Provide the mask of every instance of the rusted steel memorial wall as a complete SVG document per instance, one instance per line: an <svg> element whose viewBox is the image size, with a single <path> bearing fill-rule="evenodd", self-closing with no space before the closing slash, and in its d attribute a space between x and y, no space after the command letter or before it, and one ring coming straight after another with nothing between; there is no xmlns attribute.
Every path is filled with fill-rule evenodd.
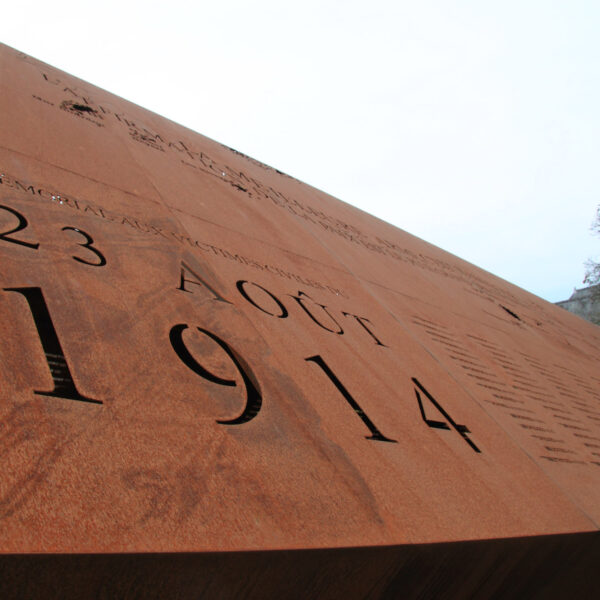
<svg viewBox="0 0 600 600"><path fill-rule="evenodd" d="M27 598L42 588L46 597L272 597L408 597L541 596L596 590L600 504L600 329L442 250L261 163L7 47L0 52L0 331L0 595Z"/></svg>

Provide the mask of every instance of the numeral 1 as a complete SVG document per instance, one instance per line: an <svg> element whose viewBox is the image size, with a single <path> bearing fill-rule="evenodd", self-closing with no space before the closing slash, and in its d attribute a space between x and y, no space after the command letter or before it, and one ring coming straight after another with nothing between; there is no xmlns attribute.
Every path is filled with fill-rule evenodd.
<svg viewBox="0 0 600 600"><path fill-rule="evenodd" d="M390 439L384 436L361 408L357 401L356 401L319 354L305 359L306 361L315 363L319 366L332 382L348 403L353 409L370 431L372 435L366 436L366 439L385 442L397 443L396 440Z"/></svg>
<svg viewBox="0 0 600 600"><path fill-rule="evenodd" d="M40 287L25 287L23 288L4 288L4 291L12 291L23 295L27 301L44 351L54 384L54 389L50 391L42 391L34 390L35 394L99 404L103 402L89 398L81 394L77 389L72 377L70 369L61 346L44 297Z"/></svg>

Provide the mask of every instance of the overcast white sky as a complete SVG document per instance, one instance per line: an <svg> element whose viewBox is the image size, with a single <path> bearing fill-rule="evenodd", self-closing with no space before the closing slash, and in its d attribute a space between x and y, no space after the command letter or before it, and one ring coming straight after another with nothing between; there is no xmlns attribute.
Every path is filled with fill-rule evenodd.
<svg viewBox="0 0 600 600"><path fill-rule="evenodd" d="M271 0L167 1L39 2L17 0L3 3L1 41L258 159L392 223L549 300L567 299L575 286L582 287L583 261L600 253L600 241L588 231L600 198L600 4L597 0L433 0L305 1L292 3Z"/></svg>

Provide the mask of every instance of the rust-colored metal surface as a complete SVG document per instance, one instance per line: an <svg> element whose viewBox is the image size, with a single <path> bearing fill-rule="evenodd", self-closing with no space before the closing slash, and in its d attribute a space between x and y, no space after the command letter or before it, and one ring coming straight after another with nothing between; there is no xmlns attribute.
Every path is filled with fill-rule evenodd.
<svg viewBox="0 0 600 600"><path fill-rule="evenodd" d="M600 329L429 244L263 164L2 45L0 49L0 513L1 597L93 597L300 597L565 597L565 590L596 591L600 510Z"/></svg>

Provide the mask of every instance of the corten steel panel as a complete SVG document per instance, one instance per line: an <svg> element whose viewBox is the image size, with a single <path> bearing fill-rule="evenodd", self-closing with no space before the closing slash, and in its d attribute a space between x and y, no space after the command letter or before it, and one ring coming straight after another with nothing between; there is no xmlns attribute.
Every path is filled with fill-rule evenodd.
<svg viewBox="0 0 600 600"><path fill-rule="evenodd" d="M250 158L4 46L0 65L0 328L0 539L3 597L25 594L143 597L251 596L348 597L564 596L566 590L595 591L600 502L600 329L446 252Z"/></svg>

